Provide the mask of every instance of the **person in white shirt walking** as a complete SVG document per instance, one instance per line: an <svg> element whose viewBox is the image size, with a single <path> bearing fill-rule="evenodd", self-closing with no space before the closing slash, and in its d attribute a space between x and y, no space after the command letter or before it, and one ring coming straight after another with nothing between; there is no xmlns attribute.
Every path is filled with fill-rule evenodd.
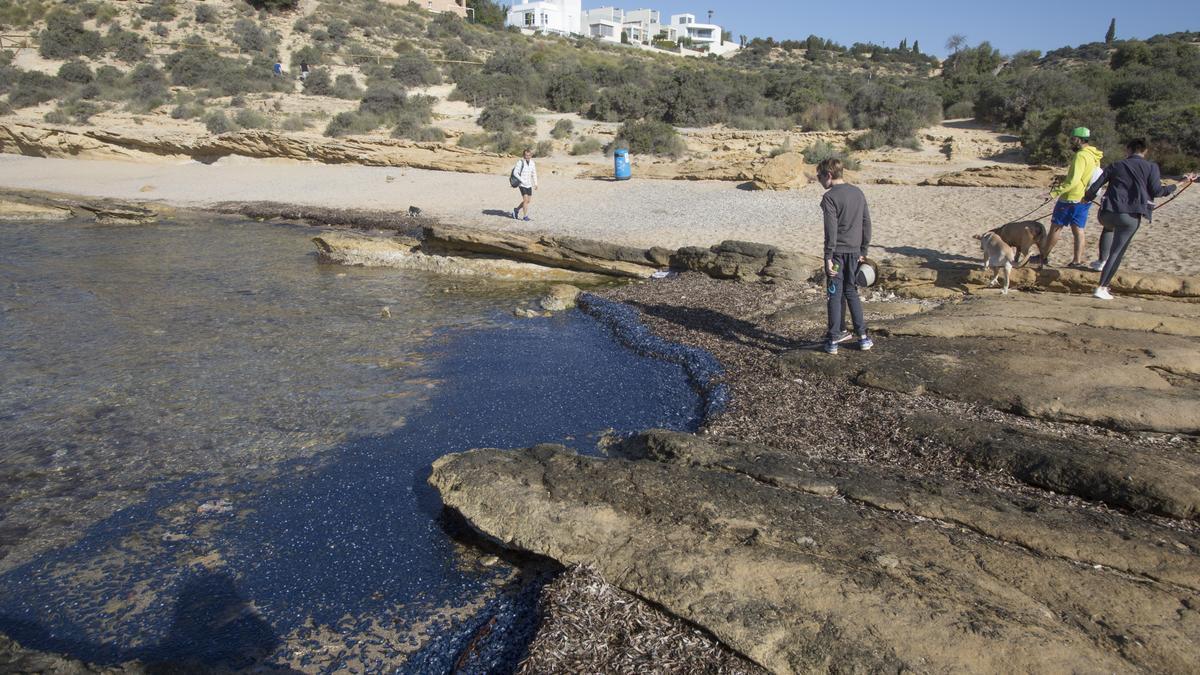
<svg viewBox="0 0 1200 675"><path fill-rule="evenodd" d="M536 166L532 158L532 149L526 148L523 152L523 156L514 167L511 174L513 186L518 188L521 195L521 203L513 209L513 219L521 218L520 213L524 209L524 221L530 221L529 208L534 190L538 187L538 182Z"/></svg>

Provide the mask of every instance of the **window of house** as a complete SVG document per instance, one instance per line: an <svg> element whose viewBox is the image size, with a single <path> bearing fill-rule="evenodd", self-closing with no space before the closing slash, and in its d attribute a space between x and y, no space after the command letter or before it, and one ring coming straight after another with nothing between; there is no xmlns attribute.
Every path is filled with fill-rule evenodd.
<svg viewBox="0 0 1200 675"><path fill-rule="evenodd" d="M524 15L524 24L527 26L531 26L535 25L536 16L534 12L526 12Z"/></svg>

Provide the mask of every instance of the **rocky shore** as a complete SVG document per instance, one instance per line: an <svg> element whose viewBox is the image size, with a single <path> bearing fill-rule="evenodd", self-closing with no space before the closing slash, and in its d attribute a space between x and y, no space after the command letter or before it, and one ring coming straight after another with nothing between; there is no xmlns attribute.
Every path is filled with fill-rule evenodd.
<svg viewBox="0 0 1200 675"><path fill-rule="evenodd" d="M701 385L721 398L696 436L649 430L608 448L608 458L580 457L558 446L477 450L437 460L430 478L446 504L489 540L566 564L589 566L546 592L544 630L534 641L526 670L598 663L585 625L616 627L608 663L651 669L646 643L688 637L700 661L673 653L681 671L705 666L721 672L844 670L1065 671L1082 662L1110 672L1188 672L1200 656L1200 363L1194 344L1200 332L1197 278L1124 273L1113 286L1125 295L1110 304L1072 293L1090 286L1093 274L1074 270L1022 270L1013 283L1024 290L1001 298L971 264L878 260L881 282L865 299L877 349L830 357L815 350L824 327L824 296L817 258L767 245L730 241L708 247L641 249L570 237L477 230L385 214L237 203L228 212L392 232L361 234L334 227L314 240L321 258L333 262L505 277L496 270L526 270L537 279L611 282L580 298L583 306L612 304L634 311L653 339L714 356ZM96 203L28 193L3 195L14 213L43 213L47 219L98 215ZM3 643L9 664L41 663L49 658ZM109 202L114 213L142 207ZM638 624L637 640L618 628Z"/></svg>
<svg viewBox="0 0 1200 675"><path fill-rule="evenodd" d="M879 297L866 305L877 336L876 350L829 357L813 350L824 322L821 288L802 282L732 283L693 273L603 292L634 307L655 333L714 353L725 367L731 398L727 410L710 418L699 436L648 431L610 449L610 459L583 458L551 445L515 451L481 450L438 460L431 478L446 502L484 534L510 547L596 568L611 583L711 632L732 648L773 672L892 669L977 672L1069 670L1083 662L1109 672L1187 672L1200 655L1200 524L1198 516L1200 369L1191 345L1200 323L1194 303L1129 299L1110 304L1072 295L1023 294L943 304Z"/></svg>

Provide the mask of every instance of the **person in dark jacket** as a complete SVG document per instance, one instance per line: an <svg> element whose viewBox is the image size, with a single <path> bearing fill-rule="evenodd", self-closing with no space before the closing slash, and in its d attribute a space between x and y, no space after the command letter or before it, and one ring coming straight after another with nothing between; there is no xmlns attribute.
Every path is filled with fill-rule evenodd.
<svg viewBox="0 0 1200 675"><path fill-rule="evenodd" d="M1093 294L1098 299L1113 300L1109 286L1119 267L1129 244L1144 218L1149 222L1152 217L1153 199L1170 195L1177 186L1162 186L1158 165L1145 159L1148 145L1142 138L1128 142L1129 156L1108 166L1103 173L1089 188L1084 197L1085 203L1094 200L1102 186L1108 186L1100 205L1099 221L1103 228L1099 249L1099 259L1091 266L1101 271L1099 283ZM1196 180L1196 174L1185 175L1185 184Z"/></svg>
<svg viewBox="0 0 1200 675"><path fill-rule="evenodd" d="M871 237L871 220L865 196L858 187L845 183L843 163L834 157L823 161L817 167L817 178L826 190L821 202L824 224L824 258L829 294L827 299L828 329L824 350L828 354L838 354L838 345L849 337L842 334L843 300L848 306L860 350L870 350L874 343L868 335L856 283L858 268L866 255Z"/></svg>

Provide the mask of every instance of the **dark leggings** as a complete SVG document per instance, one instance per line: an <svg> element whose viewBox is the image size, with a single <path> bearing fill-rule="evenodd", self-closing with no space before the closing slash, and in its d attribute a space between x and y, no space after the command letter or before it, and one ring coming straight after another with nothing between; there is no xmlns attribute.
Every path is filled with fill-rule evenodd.
<svg viewBox="0 0 1200 675"><path fill-rule="evenodd" d="M1100 238L1100 259L1106 261L1100 277L1099 286L1108 287L1120 265L1124 254L1131 240L1140 226L1141 217L1128 214L1102 211L1098 217L1099 221L1104 228Z"/></svg>
<svg viewBox="0 0 1200 675"><path fill-rule="evenodd" d="M848 306L854 330L860 336L866 335L866 327L863 315L863 311L855 282L858 269L858 254L837 253L833 255L834 262L838 264L839 270L838 276L826 279L828 285L827 304L828 321L827 326L827 336L830 341L836 340L842 332L843 318L843 301Z"/></svg>

